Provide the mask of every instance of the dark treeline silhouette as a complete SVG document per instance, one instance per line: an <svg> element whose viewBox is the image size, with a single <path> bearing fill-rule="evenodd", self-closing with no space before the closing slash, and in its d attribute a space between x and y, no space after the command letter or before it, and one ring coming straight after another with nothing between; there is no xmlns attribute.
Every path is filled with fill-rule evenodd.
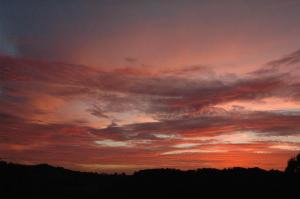
<svg viewBox="0 0 300 199"><path fill-rule="evenodd" d="M44 164L31 166L9 163L2 161L0 163L0 198L37 198L41 199L78 198L205 198L217 196L226 197L237 197L241 198L250 197L279 197L286 198L290 196L298 198L300 187L300 153L297 157L293 158L289 161L285 172L274 170L267 171L259 168L233 168L220 170L216 169L201 169L184 171L175 169L151 169L138 171L131 175L119 174L103 174L73 171L59 167L54 167Z"/></svg>
<svg viewBox="0 0 300 199"><path fill-rule="evenodd" d="M300 175L300 152L296 157L292 158L288 161L288 164L285 170L285 172L291 174L295 174Z"/></svg>

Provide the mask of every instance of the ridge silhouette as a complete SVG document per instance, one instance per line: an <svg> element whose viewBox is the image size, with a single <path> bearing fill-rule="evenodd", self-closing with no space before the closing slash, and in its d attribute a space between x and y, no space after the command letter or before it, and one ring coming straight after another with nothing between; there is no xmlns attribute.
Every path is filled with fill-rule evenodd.
<svg viewBox="0 0 300 199"><path fill-rule="evenodd" d="M163 168L161 169L149 169L137 171L131 175L123 174L103 174L87 172L74 171L60 167L54 167L47 164L33 165L24 165L0 161L0 198L37 198L41 199L78 198L190 198L195 196L199 198L214 197L259 197L263 196L268 197L280 197L297 196L299 192L300 172L300 154L289 160L285 171L273 170L268 171L258 168L242 168L238 167L225 169L204 168L200 169L183 171L178 169Z"/></svg>

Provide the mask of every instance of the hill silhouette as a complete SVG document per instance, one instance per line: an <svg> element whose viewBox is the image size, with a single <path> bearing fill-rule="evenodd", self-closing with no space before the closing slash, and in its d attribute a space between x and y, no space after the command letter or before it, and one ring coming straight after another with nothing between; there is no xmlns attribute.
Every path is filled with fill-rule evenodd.
<svg viewBox="0 0 300 199"><path fill-rule="evenodd" d="M0 161L0 191L2 198L35 198L46 199L51 198L55 199L62 198L193 198L202 198L218 196L221 197L259 197L263 196L268 197L279 197L298 196L299 190L300 174L287 169L288 173L276 170L267 171L259 168L233 168L220 170L205 168L201 169L184 171L176 169L150 169L138 171L131 175L121 174L101 174L95 173L74 171L58 167L54 167L46 164L34 165L22 165ZM295 159L300 156L299 154Z"/></svg>

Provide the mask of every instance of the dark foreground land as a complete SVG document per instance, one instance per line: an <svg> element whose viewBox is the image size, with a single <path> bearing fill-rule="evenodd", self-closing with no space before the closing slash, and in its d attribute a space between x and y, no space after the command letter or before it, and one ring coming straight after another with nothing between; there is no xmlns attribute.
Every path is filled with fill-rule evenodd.
<svg viewBox="0 0 300 199"><path fill-rule="evenodd" d="M214 169L203 169L184 171L169 169L158 169L138 171L132 175L111 175L73 171L58 167L53 167L45 164L33 166L29 166L0 162L0 198L37 198L41 199L78 198L210 198L216 196L220 196L220 198L234 197L245 198L277 197L284 198L300 198L300 175L273 170L267 171L257 168L243 169L245 168L236 168L220 170Z"/></svg>

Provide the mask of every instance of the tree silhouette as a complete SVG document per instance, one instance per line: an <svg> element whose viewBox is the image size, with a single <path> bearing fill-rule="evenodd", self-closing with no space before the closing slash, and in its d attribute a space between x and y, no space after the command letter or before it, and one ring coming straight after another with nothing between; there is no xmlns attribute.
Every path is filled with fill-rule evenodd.
<svg viewBox="0 0 300 199"><path fill-rule="evenodd" d="M104 174L74 171L45 164L35 165L24 165L0 161L0 191L2 198L27 198L40 199L58 198L62 199L90 198L118 198L151 198L192 198L192 196L200 194L204 196L208 195L212 198L221 198L228 197L239 198L246 194L251 198L256 198L260 196L266 196L266 198L278 197L283 198L290 198L299 192L300 168L300 154L288 161L286 171L290 174L277 170L265 170L258 168L242 168L238 167L222 169L202 168L195 170L187 170L187 171L169 168L148 169L137 171L132 174Z"/></svg>
<svg viewBox="0 0 300 199"><path fill-rule="evenodd" d="M288 164L285 170L286 173L293 174L300 174L300 153L295 157L291 158L288 162Z"/></svg>

